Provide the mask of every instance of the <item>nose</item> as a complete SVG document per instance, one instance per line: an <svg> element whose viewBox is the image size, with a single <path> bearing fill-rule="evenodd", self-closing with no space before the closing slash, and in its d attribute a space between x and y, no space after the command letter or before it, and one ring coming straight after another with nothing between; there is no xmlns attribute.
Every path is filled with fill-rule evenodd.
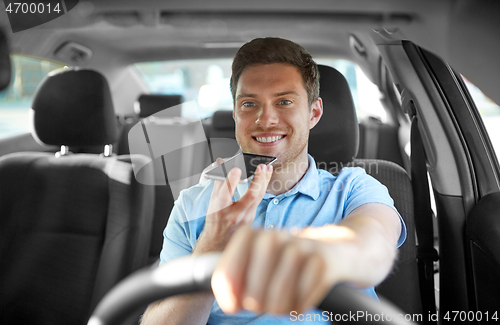
<svg viewBox="0 0 500 325"><path fill-rule="evenodd" d="M277 125L279 121L278 113L275 107L271 104L263 104L258 112L256 123L257 124L265 128L266 128Z"/></svg>

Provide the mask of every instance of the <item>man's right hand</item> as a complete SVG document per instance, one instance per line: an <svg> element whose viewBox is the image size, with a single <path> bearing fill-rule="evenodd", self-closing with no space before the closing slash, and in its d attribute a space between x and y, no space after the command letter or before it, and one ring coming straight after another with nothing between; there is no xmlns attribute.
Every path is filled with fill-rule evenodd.
<svg viewBox="0 0 500 325"><path fill-rule="evenodd" d="M214 181L213 189L205 222L205 227L196 244L193 254L201 254L216 251L222 251L235 231L242 226L247 225L251 225L255 216L257 207L263 198L272 175L273 169L272 165L266 166L262 164L257 167L255 175L245 194L236 202L231 201L239 181L241 173L240 168L235 168L230 171L225 181ZM217 161L219 165L224 161L218 157Z"/></svg>

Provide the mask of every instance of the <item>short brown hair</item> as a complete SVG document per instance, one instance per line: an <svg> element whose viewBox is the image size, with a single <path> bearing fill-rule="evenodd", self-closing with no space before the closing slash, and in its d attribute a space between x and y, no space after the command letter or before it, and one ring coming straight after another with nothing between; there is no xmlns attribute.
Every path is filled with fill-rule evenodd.
<svg viewBox="0 0 500 325"><path fill-rule="evenodd" d="M270 37L264 38L257 38L243 45L238 51L233 61L232 68L232 75L230 81L230 85L233 101L235 101L237 84L240 77L245 68L251 65L258 64L285 63L295 66L299 71L302 77L304 87L307 93L309 105L319 97L319 74L317 66L312 57L303 47L291 41L285 39Z"/></svg>

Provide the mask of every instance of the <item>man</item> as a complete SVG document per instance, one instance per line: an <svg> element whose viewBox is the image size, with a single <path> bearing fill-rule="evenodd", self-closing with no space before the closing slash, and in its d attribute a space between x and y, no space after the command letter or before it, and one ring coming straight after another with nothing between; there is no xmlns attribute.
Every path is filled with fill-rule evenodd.
<svg viewBox="0 0 500 325"><path fill-rule="evenodd" d="M286 324L292 320L289 313L320 313L310 309L319 303L332 285L338 282L348 282L365 289L368 294L375 295L372 287L382 281L390 270L396 255L396 248L404 241L406 234L404 226L385 187L358 168L344 168L336 178L328 172L316 169L314 159L307 154L309 130L317 124L323 112L322 101L319 97L319 77L317 67L309 54L300 46L290 41L277 38L254 39L238 51L233 62L231 84L234 106L233 116L236 124L236 139L243 152L277 157L277 162L271 167L260 165L251 184L237 184L241 171L237 168L229 172L226 182L207 181L182 192L176 203L164 233L164 244L161 256L162 263L187 254L197 255L215 251L224 253L212 280L214 294L202 293L169 298L151 305L143 317L143 324L272 324ZM311 319L320 320L312 314Z"/></svg>

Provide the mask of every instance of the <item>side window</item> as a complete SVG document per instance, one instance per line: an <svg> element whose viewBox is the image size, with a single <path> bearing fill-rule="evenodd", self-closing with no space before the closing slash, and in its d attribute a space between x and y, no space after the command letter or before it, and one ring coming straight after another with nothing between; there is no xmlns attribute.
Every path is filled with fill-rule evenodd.
<svg viewBox="0 0 500 325"><path fill-rule="evenodd" d="M12 55L11 58L13 71L11 83L7 89L0 93L0 139L2 139L26 133L30 131L29 116L29 109L36 89L44 77L51 71L63 67L63 65L55 62L17 55Z"/></svg>
<svg viewBox="0 0 500 325"><path fill-rule="evenodd" d="M483 122L488 133L492 144L498 159L500 160L500 128L498 127L500 124L500 106L498 105L484 94L481 90L464 77L462 77L482 118Z"/></svg>

